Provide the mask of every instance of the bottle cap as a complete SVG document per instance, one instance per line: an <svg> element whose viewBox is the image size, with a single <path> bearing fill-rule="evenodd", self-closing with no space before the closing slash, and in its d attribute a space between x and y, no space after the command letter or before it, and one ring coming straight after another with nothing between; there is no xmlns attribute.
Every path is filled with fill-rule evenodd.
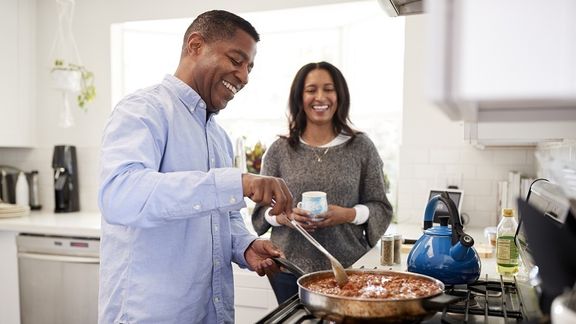
<svg viewBox="0 0 576 324"><path fill-rule="evenodd" d="M507 217L512 217L514 213L514 210L511 208L506 208L502 209L502 216Z"/></svg>

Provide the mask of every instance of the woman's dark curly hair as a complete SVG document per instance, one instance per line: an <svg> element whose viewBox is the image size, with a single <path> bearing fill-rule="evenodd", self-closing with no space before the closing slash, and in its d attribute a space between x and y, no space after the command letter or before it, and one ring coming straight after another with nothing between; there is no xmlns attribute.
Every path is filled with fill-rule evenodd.
<svg viewBox="0 0 576 324"><path fill-rule="evenodd" d="M306 77L312 70L319 69L326 70L332 77L337 95L338 103L336 111L332 119L332 124L336 135L341 133L353 137L360 132L351 128L349 118L350 100L350 96L346 80L340 70L330 63L322 61L317 63L309 63L303 66L297 73L292 83L290 91L288 104L289 108L289 114L288 118L289 126L289 134L287 139L291 147L296 148L305 129L307 124L306 116L303 105L303 95Z"/></svg>

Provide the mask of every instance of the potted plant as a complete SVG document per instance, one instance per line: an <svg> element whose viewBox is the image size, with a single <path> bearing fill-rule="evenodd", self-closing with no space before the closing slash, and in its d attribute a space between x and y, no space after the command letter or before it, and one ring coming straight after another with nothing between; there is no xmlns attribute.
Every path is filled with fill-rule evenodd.
<svg viewBox="0 0 576 324"><path fill-rule="evenodd" d="M63 91L77 94L76 97L78 106L82 109L86 110L85 104L94 100L96 93L94 85L94 74L86 69L83 65L79 65L71 63L66 63L61 59L55 59L53 67L51 71L52 80L53 80L55 88Z"/></svg>
<svg viewBox="0 0 576 324"><path fill-rule="evenodd" d="M246 152L246 163L248 172L256 174L260 174L262 157L266 151L266 147L259 141L253 146L255 147L249 148Z"/></svg>

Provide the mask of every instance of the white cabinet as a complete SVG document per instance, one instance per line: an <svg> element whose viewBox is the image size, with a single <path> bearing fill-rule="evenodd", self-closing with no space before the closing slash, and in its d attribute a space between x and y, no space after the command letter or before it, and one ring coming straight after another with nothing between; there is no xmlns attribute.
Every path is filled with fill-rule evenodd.
<svg viewBox="0 0 576 324"><path fill-rule="evenodd" d="M497 143L500 137L506 138L505 143L529 144L541 141L576 137L576 1L570 0L456 0L435 0L426 2L428 25L428 64L431 68L429 87L432 100L453 120L466 121L472 131L467 135L480 142L486 139L483 134L489 133L491 142ZM509 132L514 129L519 130L516 134ZM482 125L489 122L497 125Z"/></svg>
<svg viewBox="0 0 576 324"><path fill-rule="evenodd" d="M236 323L255 323L269 313L278 306L275 296L266 276L260 277L254 272L239 268L234 264L235 301L235 319Z"/></svg>
<svg viewBox="0 0 576 324"><path fill-rule="evenodd" d="M0 304L0 323L5 324L20 324L19 280L18 273L16 240L17 232L4 231L0 229Z"/></svg>
<svg viewBox="0 0 576 324"><path fill-rule="evenodd" d="M0 119L3 123L0 127L0 147L32 147L36 144L35 121L35 53L35 14L36 6L34 0L1 0L0 5L0 32L3 44L0 54L0 100Z"/></svg>

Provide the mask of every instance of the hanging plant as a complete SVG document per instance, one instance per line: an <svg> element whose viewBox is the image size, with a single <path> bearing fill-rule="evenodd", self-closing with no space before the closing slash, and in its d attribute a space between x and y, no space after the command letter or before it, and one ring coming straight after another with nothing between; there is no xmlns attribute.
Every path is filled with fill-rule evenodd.
<svg viewBox="0 0 576 324"><path fill-rule="evenodd" d="M84 66L70 63L66 64L63 59L55 59L51 74L55 89L77 93L76 97L78 106L82 109L86 111L86 104L94 100L96 95L96 92L94 84L94 76L93 72L87 70Z"/></svg>
<svg viewBox="0 0 576 324"><path fill-rule="evenodd" d="M62 98L62 106L59 122L59 126L67 128L74 126L73 107L76 106L87 112L87 104L95 99L96 93L94 82L94 74L83 65L73 34L73 19L76 0L55 0L57 5L58 13L58 22L56 34L50 55L50 74L54 88L60 91Z"/></svg>

